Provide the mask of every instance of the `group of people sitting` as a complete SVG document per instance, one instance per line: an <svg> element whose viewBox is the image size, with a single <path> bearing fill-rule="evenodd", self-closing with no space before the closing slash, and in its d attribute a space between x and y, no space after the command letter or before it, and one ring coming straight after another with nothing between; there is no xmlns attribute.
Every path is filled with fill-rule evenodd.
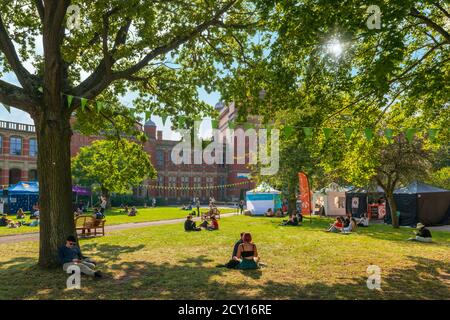
<svg viewBox="0 0 450 320"><path fill-rule="evenodd" d="M283 220L283 222L279 225L284 226L296 226L301 225L301 224L303 220L303 215L298 211L297 210L296 214L291 213L290 215L289 213L289 220Z"/></svg>
<svg viewBox="0 0 450 320"><path fill-rule="evenodd" d="M359 225L363 226L362 222L361 224L359 223L363 221L361 221L357 222L355 218L352 217L351 213L347 213L345 217L338 216L334 222L328 227L326 231L329 232L339 232L348 234L356 230L357 226Z"/></svg>
<svg viewBox="0 0 450 320"><path fill-rule="evenodd" d="M138 212L135 206L132 206L130 210L128 206L129 205L124 205L123 208L124 209L124 213L128 215L129 216L136 216Z"/></svg>
<svg viewBox="0 0 450 320"><path fill-rule="evenodd" d="M19 208L19 209L16 214L16 220L15 220L8 218L7 214L2 214L0 218L0 226L4 226L8 228L18 228L22 226L29 226L34 227L39 226L40 222L39 215L39 211L36 211L30 215L30 219L33 220L29 222L25 222L26 216L22 208Z"/></svg>
<svg viewBox="0 0 450 320"><path fill-rule="evenodd" d="M193 219L193 215L188 215L184 224L184 227L185 231L201 231L203 227L206 230L211 231L218 230L219 228L218 220L217 219L214 215L210 217L210 223L209 223L207 218L206 217L202 217L202 221L200 225L197 227L196 223Z"/></svg>
<svg viewBox="0 0 450 320"><path fill-rule="evenodd" d="M283 217L287 215L288 213L288 209L286 205L283 205L282 208L278 208L275 213L272 209L273 208L268 208L268 209L264 214L264 216L269 217Z"/></svg>
<svg viewBox="0 0 450 320"><path fill-rule="evenodd" d="M180 209L182 210L186 210L191 211L193 207L192 206L191 204L185 204L187 205L183 205Z"/></svg>

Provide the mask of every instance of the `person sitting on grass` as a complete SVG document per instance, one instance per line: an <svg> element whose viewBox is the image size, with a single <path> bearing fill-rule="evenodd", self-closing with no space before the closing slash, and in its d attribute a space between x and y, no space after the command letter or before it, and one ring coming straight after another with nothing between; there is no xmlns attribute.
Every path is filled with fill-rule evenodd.
<svg viewBox="0 0 450 320"><path fill-rule="evenodd" d="M124 208L124 213L128 215L129 213L129 209L128 205L125 205Z"/></svg>
<svg viewBox="0 0 450 320"><path fill-rule="evenodd" d="M237 256L239 245L243 243L243 238L244 232L242 232L241 231L239 240L235 243L232 253L231 258L226 264L220 264L216 266L219 267L225 267L231 269L232 269L236 268L239 263L240 262L236 259L235 261L234 257Z"/></svg>
<svg viewBox="0 0 450 320"><path fill-rule="evenodd" d="M356 230L357 224L356 220L353 217L352 219L351 217L350 222L347 227L343 227L342 229L342 233L346 233L347 234L352 232Z"/></svg>
<svg viewBox="0 0 450 320"><path fill-rule="evenodd" d="M19 209L16 214L16 219L25 219L25 215L22 208L19 208Z"/></svg>
<svg viewBox="0 0 450 320"><path fill-rule="evenodd" d="M284 220L282 224L280 225L285 226L298 226L299 224L299 222L297 216L291 213L289 216L289 220Z"/></svg>
<svg viewBox="0 0 450 320"><path fill-rule="evenodd" d="M357 226L364 227L368 227L369 225L369 220L367 216L367 212L366 214L365 212L359 220L357 224Z"/></svg>
<svg viewBox="0 0 450 320"><path fill-rule="evenodd" d="M136 207L133 206L128 214L128 216L136 216L137 212L137 211Z"/></svg>
<svg viewBox="0 0 450 320"><path fill-rule="evenodd" d="M343 220L341 216L337 217L334 223L330 225L330 227L325 231L330 232L338 232L342 230L343 226Z"/></svg>
<svg viewBox="0 0 450 320"><path fill-rule="evenodd" d="M219 230L217 229L219 229L219 225L215 215L214 214L211 218L211 225L209 225L205 228L209 231Z"/></svg>
<svg viewBox="0 0 450 320"><path fill-rule="evenodd" d="M258 261L259 263L259 258L256 245L252 241L252 237L250 233L244 233L242 237L243 243L239 244L237 252L233 259L240 263L235 267L238 269L244 269L242 270L251 269L259 269Z"/></svg>
<svg viewBox="0 0 450 320"><path fill-rule="evenodd" d="M303 216L299 210L297 210L296 213L297 218L300 225L303 221Z"/></svg>
<svg viewBox="0 0 450 320"><path fill-rule="evenodd" d="M268 209L265 213L264 215L267 217L272 217L274 216L274 212L273 212L272 208L268 208Z"/></svg>
<svg viewBox="0 0 450 320"><path fill-rule="evenodd" d="M188 215L186 220L184 224L184 227L185 231L201 231L201 228L196 227L196 223L193 220L192 215Z"/></svg>
<svg viewBox="0 0 450 320"><path fill-rule="evenodd" d="M40 217L40 212L41 211L37 210L30 215L30 219L36 219Z"/></svg>
<svg viewBox="0 0 450 320"><path fill-rule="evenodd" d="M0 226L8 226L8 225L10 221L7 217L7 214L2 214L1 218L0 219Z"/></svg>
<svg viewBox="0 0 450 320"><path fill-rule="evenodd" d="M430 230L425 227L426 226L421 223L418 223L416 227L417 231L414 231L414 232L416 236L407 240L411 241L415 241L427 243L431 243L432 241L432 236Z"/></svg>
<svg viewBox="0 0 450 320"><path fill-rule="evenodd" d="M31 227L34 227L39 226L40 222L39 216L38 218L37 218L32 221L28 223L23 223L21 224L27 226Z"/></svg>
<svg viewBox="0 0 450 320"><path fill-rule="evenodd" d="M58 250L58 256L61 263L64 271L67 271L68 268L73 265L77 265L80 269L81 273L99 278L103 277L102 276L101 272L94 270L96 266L96 262L81 254L80 248L77 245L76 240L74 236L68 236L65 245L61 246Z"/></svg>

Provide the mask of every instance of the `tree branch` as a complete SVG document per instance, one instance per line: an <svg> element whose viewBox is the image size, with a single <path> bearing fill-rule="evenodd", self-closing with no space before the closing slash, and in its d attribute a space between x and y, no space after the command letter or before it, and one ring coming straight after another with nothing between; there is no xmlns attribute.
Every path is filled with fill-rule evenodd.
<svg viewBox="0 0 450 320"><path fill-rule="evenodd" d="M36 105L33 100L27 94L24 89L11 84L0 79L0 103L3 103L9 106L12 106L23 111L30 113L35 109Z"/></svg>
<svg viewBox="0 0 450 320"><path fill-rule="evenodd" d="M33 93L33 87L31 81L31 75L23 66L17 54L11 39L10 38L5 27L0 15L0 49L5 56L7 61L17 77L18 80L22 87L29 93Z"/></svg>
<svg viewBox="0 0 450 320"><path fill-rule="evenodd" d="M435 31L439 33L446 39L445 43L450 43L450 34L440 26L429 18L421 14L420 13L416 8L411 8L410 13L410 15L417 18L421 20L428 26L435 30Z"/></svg>
<svg viewBox="0 0 450 320"><path fill-rule="evenodd" d="M45 9L42 0L34 0L38 13L40 17L42 23L44 21L45 13Z"/></svg>
<svg viewBox="0 0 450 320"><path fill-rule="evenodd" d="M439 3L440 2L434 2L436 3L432 3L442 12L443 12L444 15L448 18L450 18L450 13L443 8Z"/></svg>

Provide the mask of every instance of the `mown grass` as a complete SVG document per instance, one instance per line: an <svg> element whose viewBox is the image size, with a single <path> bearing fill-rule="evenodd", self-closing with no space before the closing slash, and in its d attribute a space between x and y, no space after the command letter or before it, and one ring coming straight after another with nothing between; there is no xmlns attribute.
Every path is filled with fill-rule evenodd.
<svg viewBox="0 0 450 320"><path fill-rule="evenodd" d="M155 221L174 219L186 217L191 211L182 210L177 207L167 207L145 208L141 208L137 207L138 213L135 217L129 217L124 213L123 209L117 208L108 209L105 214L106 218L106 225L114 225L128 223ZM37 232L39 231L39 227L22 226L18 228L12 228L0 227L0 236L18 234ZM224 213L236 212L238 209L226 208L221 208L219 212ZM209 210L206 208L201 208L200 211L205 212ZM8 218L15 220L15 216L11 215ZM25 220L26 222L30 222L29 215ZM92 212L88 213L92 215Z"/></svg>
<svg viewBox="0 0 450 320"><path fill-rule="evenodd" d="M411 229L403 228L395 230L386 225L374 225L350 235L332 234L322 231L330 220L314 218L311 224L307 221L300 227L279 227L280 219L235 216L222 219L219 231L185 233L181 224L157 226L113 232L104 237L82 240L81 246L85 253L101 262L99 266L106 278L99 280L83 277L80 290L69 290L65 288L67 275L61 270L41 270L36 266L38 243L20 243L0 246L0 298L9 299L255 299L450 299L450 232L433 232L434 244L424 244L405 241L412 233ZM215 268L216 264L226 262L230 257L233 244L242 230L251 232L258 247L262 260L267 266L260 270L244 271ZM372 264L378 265L382 271L381 290L369 290L366 285L367 267Z"/></svg>

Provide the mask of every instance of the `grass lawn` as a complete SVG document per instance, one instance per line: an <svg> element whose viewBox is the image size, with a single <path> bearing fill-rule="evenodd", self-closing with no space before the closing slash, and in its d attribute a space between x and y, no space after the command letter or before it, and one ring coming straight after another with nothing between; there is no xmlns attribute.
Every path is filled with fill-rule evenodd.
<svg viewBox="0 0 450 320"><path fill-rule="evenodd" d="M135 217L130 217L123 213L123 209L117 208L108 209L105 214L106 216L106 225L114 225L135 222L141 222L165 220L183 218L187 216L190 212L176 207L138 208L138 213ZM39 227L23 226L19 228L12 228L0 227L0 236L35 232L39 232ZM237 209L225 208L220 210L221 213L237 212ZM201 212L206 212L208 208L200 208ZM27 216L26 222L30 221ZM15 216L10 216L15 220Z"/></svg>
<svg viewBox="0 0 450 320"><path fill-rule="evenodd" d="M434 244L424 244L405 241L413 232L408 228L395 229L384 225L373 225L368 228L359 228L355 234L347 235L322 232L329 220L315 218L311 225L308 220L300 227L278 227L281 219L235 216L221 219L219 231L184 232L182 224L156 226L112 232L104 237L82 240L81 246L85 253L100 262L99 267L105 274L105 278L99 280L83 277L80 290L65 290L67 275L60 269L51 271L41 270L36 266L38 242L25 242L0 246L0 296L4 299L224 299L245 299L249 298L274 299L450 299L450 232L433 232ZM241 231L250 231L258 248L262 261L268 265L261 270L245 271L216 268L216 264L225 262L229 259L233 245ZM371 264L377 264L382 270L381 290L369 290L366 285L367 267Z"/></svg>

